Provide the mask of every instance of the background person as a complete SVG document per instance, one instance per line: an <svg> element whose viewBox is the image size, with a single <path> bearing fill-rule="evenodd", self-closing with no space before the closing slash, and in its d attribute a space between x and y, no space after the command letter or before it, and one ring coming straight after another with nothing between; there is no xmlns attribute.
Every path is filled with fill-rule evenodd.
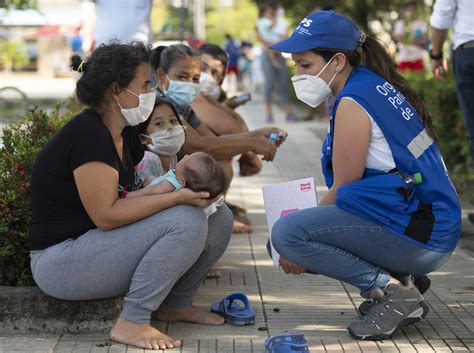
<svg viewBox="0 0 474 353"><path fill-rule="evenodd" d="M29 236L32 275L37 285L47 294L63 300L87 300L124 296L124 308L110 335L113 340L147 349L162 349L179 347L182 343L162 333L150 325L151 316L166 321L182 321L218 325L224 323L224 319L192 305L192 299L204 277L225 251L231 235L232 217L230 211L224 206L208 219L200 208L211 204L208 192L194 192L186 188L167 194L127 198L126 194L140 189L142 183L134 169L143 156L143 147L134 126L147 119L153 108L155 95L150 86L149 51L142 43L100 45L86 62L76 55L72 59L72 69L84 73L77 83L77 96L82 103L90 107L77 115L53 136L37 156L32 172L30 193L32 209L32 219Z"/></svg>
<svg viewBox="0 0 474 353"><path fill-rule="evenodd" d="M467 0L437 0L434 5L432 14L430 20L432 35L432 48L430 51L430 56L432 60L432 67L435 77L442 79L444 74L447 70L447 61L443 60L443 43L445 42L449 28L452 27L454 31L453 42L453 68L456 80L457 94L458 100L468 131L471 155L474 164L474 50L474 28L471 23L474 10L474 2ZM469 220L474 224L474 213L468 213Z"/></svg>
<svg viewBox="0 0 474 353"><path fill-rule="evenodd" d="M424 63L425 47L427 40L427 25L419 16L417 12L417 4L414 2L408 2L401 6L400 17L394 24L394 34L397 46L396 60L401 71L425 71Z"/></svg>
<svg viewBox="0 0 474 353"><path fill-rule="evenodd" d="M428 308L420 291L413 283L411 275L421 276L437 269L448 260L460 237L461 210L459 201L440 154L431 120L420 98L399 73L385 48L376 40L368 37L359 30L351 20L333 11L320 11L306 16L296 28L290 38L271 47L277 50L291 53L297 69L297 75L292 78L297 98L315 108L330 95L336 96L329 132L323 146L322 169L329 190L316 207L295 212L280 218L272 229L272 244L281 256L280 264L286 273L298 274L308 271L321 274L357 286L364 298L374 300L366 303L362 320L351 323L348 328L350 335L356 339L375 340L389 337L402 327L420 320L427 314ZM416 172L421 174L422 182L413 176Z"/></svg>
<svg viewBox="0 0 474 353"><path fill-rule="evenodd" d="M285 60L281 54L274 52L268 47L287 37L287 33L275 32L277 6L268 3L261 6L259 13L259 19L256 24L256 29L257 37L262 45L263 52L260 58L261 62L261 67L264 78L264 95L267 115L265 121L269 123L273 122L273 91L278 88L281 104L286 116L286 121L291 122L299 120L293 113L289 102L288 85L288 68Z"/></svg>

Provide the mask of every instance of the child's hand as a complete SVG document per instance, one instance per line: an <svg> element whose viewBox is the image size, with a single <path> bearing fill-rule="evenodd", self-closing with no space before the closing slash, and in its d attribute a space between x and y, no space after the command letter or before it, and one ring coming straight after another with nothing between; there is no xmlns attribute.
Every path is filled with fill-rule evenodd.
<svg viewBox="0 0 474 353"><path fill-rule="evenodd" d="M190 189L186 188L183 188L178 191L177 192L179 196L179 203L182 204L187 204L197 206L202 208L206 207L213 202L213 200L209 198L209 193L207 192L195 192Z"/></svg>

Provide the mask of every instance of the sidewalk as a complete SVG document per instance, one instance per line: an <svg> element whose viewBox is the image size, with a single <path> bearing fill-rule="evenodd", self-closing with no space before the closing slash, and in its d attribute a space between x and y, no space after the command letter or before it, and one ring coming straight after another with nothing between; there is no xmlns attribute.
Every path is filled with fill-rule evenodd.
<svg viewBox="0 0 474 353"><path fill-rule="evenodd" d="M238 327L227 325L217 327L180 323L156 323L160 328L173 337L185 340L182 349L168 351L196 353L221 352L264 352L263 342L267 337L286 330L304 333L310 344L310 352L468 352L474 350L474 260L465 250L458 249L447 264L430 276L433 282L425 297L430 306L430 311L426 319L405 329L391 340L380 342L353 341L345 331L348 324L357 319L356 308L361 300L357 289L337 281L322 276L310 275L295 276L287 275L272 265L265 248L268 232L265 217L261 186L311 176L317 177L319 199L325 191L319 163L322 138L326 129L325 123L316 121L304 123L284 124L282 112L276 112L276 125L288 130L289 138L280 149L274 163L266 163L260 175L244 178L236 177L230 191L230 201L246 207L254 225L254 232L250 235L235 234L227 251L220 263L223 276L217 280L205 280L195 299L195 304L208 309L210 304L233 292L243 292L248 295L257 317L255 326ZM18 335L0 336L0 352L143 352L143 350L111 342L105 333L93 335ZM239 110L253 128L263 126L264 114L262 101L253 101Z"/></svg>

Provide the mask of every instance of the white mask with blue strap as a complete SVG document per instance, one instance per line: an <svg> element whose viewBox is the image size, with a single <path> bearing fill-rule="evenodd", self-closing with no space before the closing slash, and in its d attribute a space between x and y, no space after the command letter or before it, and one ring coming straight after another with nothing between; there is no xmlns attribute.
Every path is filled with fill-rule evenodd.
<svg viewBox="0 0 474 353"><path fill-rule="evenodd" d="M170 169L167 173L161 176L155 177L147 187L158 184L164 181L167 181L172 184L172 185L175 189L177 191L183 187L183 186L179 181L176 176L175 169Z"/></svg>

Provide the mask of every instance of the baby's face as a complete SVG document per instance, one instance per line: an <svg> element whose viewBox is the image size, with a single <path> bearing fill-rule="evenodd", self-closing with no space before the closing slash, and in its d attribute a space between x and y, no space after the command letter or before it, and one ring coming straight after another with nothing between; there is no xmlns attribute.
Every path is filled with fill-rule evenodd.
<svg viewBox="0 0 474 353"><path fill-rule="evenodd" d="M190 155L186 155L176 164L175 171L177 179L185 182L184 177L184 173L185 167L195 171L201 175L203 175L202 160L201 162L202 157L206 155L204 152L195 152Z"/></svg>

